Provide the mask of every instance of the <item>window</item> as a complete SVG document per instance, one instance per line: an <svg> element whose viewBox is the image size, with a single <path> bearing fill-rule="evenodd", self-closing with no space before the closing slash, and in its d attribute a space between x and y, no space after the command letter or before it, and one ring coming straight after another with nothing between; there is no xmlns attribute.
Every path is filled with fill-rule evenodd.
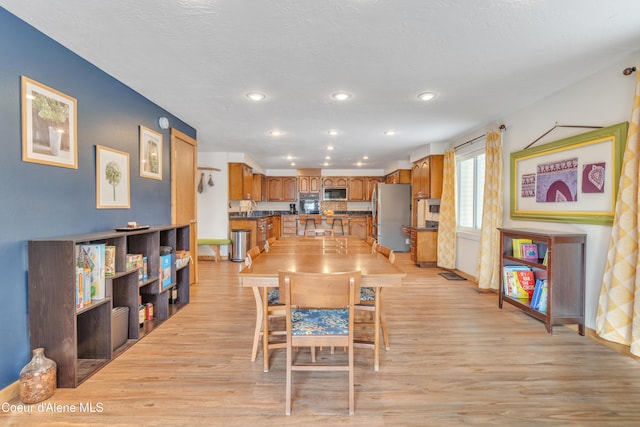
<svg viewBox="0 0 640 427"><path fill-rule="evenodd" d="M468 229L480 229L482 224L482 216L485 168L485 153L483 144L482 149L477 149L456 156L456 165L457 181L456 183L458 227Z"/></svg>

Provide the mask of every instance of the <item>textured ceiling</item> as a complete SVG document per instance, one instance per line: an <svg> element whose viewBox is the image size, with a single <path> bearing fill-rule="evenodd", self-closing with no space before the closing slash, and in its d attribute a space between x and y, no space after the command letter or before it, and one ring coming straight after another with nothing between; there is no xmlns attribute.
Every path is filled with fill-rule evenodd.
<svg viewBox="0 0 640 427"><path fill-rule="evenodd" d="M383 168L395 161L409 161L409 154L432 142L442 142L461 137L570 84L640 49L640 0L259 0L27 0L0 0L0 5L197 129L200 151L244 152L266 169L290 168L286 155L295 156L296 167L351 168L360 160L365 168ZM341 104L330 97L338 90L348 91L354 98ZM254 90L268 95L261 103L250 102L244 94ZM421 91L435 91L438 98L425 104L416 98ZM328 166L322 166L328 144L336 146ZM285 133L277 138L268 134L275 128ZM336 128L342 133L332 137L326 132ZM395 130L393 137L384 135L385 130Z"/></svg>

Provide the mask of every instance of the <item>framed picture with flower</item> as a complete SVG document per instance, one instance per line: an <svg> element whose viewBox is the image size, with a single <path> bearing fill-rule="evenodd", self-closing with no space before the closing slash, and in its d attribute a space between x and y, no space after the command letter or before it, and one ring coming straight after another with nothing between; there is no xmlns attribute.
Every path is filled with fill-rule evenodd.
<svg viewBox="0 0 640 427"><path fill-rule="evenodd" d="M129 154L121 151L98 145L96 145L96 206L98 209L123 208L130 208L130 185L129 162Z"/></svg>
<svg viewBox="0 0 640 427"><path fill-rule="evenodd" d="M140 176L142 177L162 180L162 134L153 131L143 126L140 126L139 139L140 137Z"/></svg>
<svg viewBox="0 0 640 427"><path fill-rule="evenodd" d="M22 161L24 161L77 169L77 104L76 99L22 75L21 80Z"/></svg>

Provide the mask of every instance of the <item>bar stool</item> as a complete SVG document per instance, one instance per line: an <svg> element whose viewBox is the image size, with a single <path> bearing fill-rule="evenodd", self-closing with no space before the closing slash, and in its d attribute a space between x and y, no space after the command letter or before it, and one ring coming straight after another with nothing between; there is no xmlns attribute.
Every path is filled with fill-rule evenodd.
<svg viewBox="0 0 640 427"><path fill-rule="evenodd" d="M344 235L344 231L342 218L333 218L332 225L332 229L334 229L336 225L336 222L339 222L340 227L341 231L341 234Z"/></svg>
<svg viewBox="0 0 640 427"><path fill-rule="evenodd" d="M312 225L314 230L316 229L316 225L315 220L314 218L306 218L305 222L305 226L304 230L305 234L307 230L307 226L309 225L310 221Z"/></svg>

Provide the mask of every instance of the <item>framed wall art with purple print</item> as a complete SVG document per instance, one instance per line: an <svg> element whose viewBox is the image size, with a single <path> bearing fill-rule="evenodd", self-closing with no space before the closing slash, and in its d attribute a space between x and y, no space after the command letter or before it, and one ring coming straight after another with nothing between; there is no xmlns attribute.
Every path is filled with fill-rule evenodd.
<svg viewBox="0 0 640 427"><path fill-rule="evenodd" d="M627 136L628 122L618 124L511 153L510 158L510 215L512 219L608 225L613 223L614 213L623 155Z"/></svg>

